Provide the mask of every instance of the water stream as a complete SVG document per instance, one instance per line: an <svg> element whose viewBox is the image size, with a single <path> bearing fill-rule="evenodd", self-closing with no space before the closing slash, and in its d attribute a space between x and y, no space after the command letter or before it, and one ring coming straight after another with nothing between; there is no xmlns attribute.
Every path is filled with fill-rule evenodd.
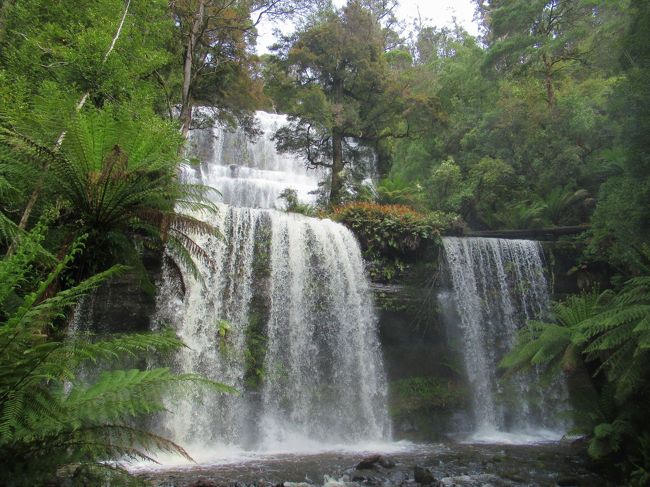
<svg viewBox="0 0 650 487"><path fill-rule="evenodd" d="M467 238L445 237L443 241L445 261L452 286L456 313L452 320L462 342L461 348L470 389L475 423L472 441L503 442L519 437L521 442L560 439L565 426L556 414L562 407L564 397L562 384L556 384L542 391L537 385L534 374L517 376L507 380L499 375L499 361L514 346L519 328L526 325L526 320L543 318L549 307L548 283L545 277L541 246L537 241L485 238Z"/></svg>
<svg viewBox="0 0 650 487"><path fill-rule="evenodd" d="M320 174L306 170L301 159L277 155L270 138L284 117L259 113L263 135L255 142L246 141L243 134L218 128L200 131L191 138L195 150L205 161L189 171L186 177L217 188L224 197L219 216L210 222L219 229L224 238L196 235L197 242L208 252L214 264L198 263L203 282L183 271L184 294L173 266L168 263L158 299L157 323L171 323L188 346L175 358L178 371L196 372L238 389L240 395L207 393L198 389L163 419L165 432L199 458L217 451L304 451L336 445L389 440L390 428L386 404L387 386L376 328L376 317L359 247L352 233L339 223L276 211L282 190L291 186L303 201L314 197L310 192L316 189Z"/></svg>

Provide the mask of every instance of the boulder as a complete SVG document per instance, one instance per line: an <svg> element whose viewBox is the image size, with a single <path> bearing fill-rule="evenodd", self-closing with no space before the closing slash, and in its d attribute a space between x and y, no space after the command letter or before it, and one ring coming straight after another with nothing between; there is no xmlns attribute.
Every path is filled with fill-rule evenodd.
<svg viewBox="0 0 650 487"><path fill-rule="evenodd" d="M388 457L380 455L373 455L363 459L356 467L357 470L375 469L379 466L385 468L394 468L396 465L395 461Z"/></svg>
<svg viewBox="0 0 650 487"><path fill-rule="evenodd" d="M414 478L416 482L422 485L426 485L437 484L437 481L430 470L419 466L414 466Z"/></svg>
<svg viewBox="0 0 650 487"><path fill-rule="evenodd" d="M381 475L378 475L377 470L371 469L357 469L352 473L351 478L353 482L362 482L367 485L378 485L382 483Z"/></svg>

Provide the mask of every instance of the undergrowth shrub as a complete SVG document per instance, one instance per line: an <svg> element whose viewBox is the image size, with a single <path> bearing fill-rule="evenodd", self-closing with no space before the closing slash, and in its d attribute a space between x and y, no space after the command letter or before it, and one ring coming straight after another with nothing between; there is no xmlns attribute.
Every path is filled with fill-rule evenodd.
<svg viewBox="0 0 650 487"><path fill-rule="evenodd" d="M388 281L402 274L416 258L436 253L441 234L448 232L458 224L458 216L441 212L422 213L403 205L385 205L363 202L355 202L335 207L329 215L332 219L345 225L353 231L359 240L365 258L369 265L369 272L373 280Z"/></svg>

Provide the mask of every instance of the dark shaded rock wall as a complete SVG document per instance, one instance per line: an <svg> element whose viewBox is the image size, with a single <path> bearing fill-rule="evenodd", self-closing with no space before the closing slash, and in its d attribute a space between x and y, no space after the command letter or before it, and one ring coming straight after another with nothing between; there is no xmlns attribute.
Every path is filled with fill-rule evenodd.
<svg viewBox="0 0 650 487"><path fill-rule="evenodd" d="M156 289L154 284L160 277L163 256L159 253L149 252L143 258L144 268L127 272L111 279L94 292L85 303L82 309L81 326L99 334L111 333L142 332L150 329L151 320L156 310Z"/></svg>
<svg viewBox="0 0 650 487"><path fill-rule="evenodd" d="M552 298L558 301L566 296L595 288L603 290L609 287L613 270L603 263L593 262L588 262L582 258L584 248L584 244L568 241L546 241L541 243L547 268Z"/></svg>
<svg viewBox="0 0 650 487"><path fill-rule="evenodd" d="M437 279L437 271L428 264L424 264L427 272L413 272L399 284L387 285L373 285L379 324L380 338L389 385L389 410L392 418L395 438L422 441L439 440L446 434L462 430L467 423L467 394L461 357L452 337L448 336L447 327L443 319L446 304L444 299L440 299L440 288Z"/></svg>

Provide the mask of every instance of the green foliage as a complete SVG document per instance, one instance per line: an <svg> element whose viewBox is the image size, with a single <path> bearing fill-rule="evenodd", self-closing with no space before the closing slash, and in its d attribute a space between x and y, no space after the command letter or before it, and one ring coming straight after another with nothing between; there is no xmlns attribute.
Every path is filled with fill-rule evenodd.
<svg viewBox="0 0 650 487"><path fill-rule="evenodd" d="M579 325L586 320L594 316L599 310L600 295L593 293L571 296L565 301L553 304L552 313L555 322L550 323L537 321L531 321L520 331L518 345L501 361L501 366L510 369L519 369L534 366L550 368L553 373L561 371L568 373L575 371L582 361L581 350L587 338L579 330Z"/></svg>
<svg viewBox="0 0 650 487"><path fill-rule="evenodd" d="M578 207L585 205L589 197L588 191L584 189L574 191L564 188L556 188L548 194L545 199L543 212L545 221L553 225L559 225L568 221L570 217L570 213Z"/></svg>
<svg viewBox="0 0 650 487"><path fill-rule="evenodd" d="M390 407L391 415L397 417L409 415L422 410L430 412L434 410L443 410L454 411L460 409L464 406L467 399L466 391L459 385L450 381L445 382L432 377L412 377L391 382L389 386L390 394Z"/></svg>
<svg viewBox="0 0 650 487"><path fill-rule="evenodd" d="M442 163L432 171L428 186L433 202L432 204L434 208L444 211L460 212L464 205L465 199L469 196L463 185L462 174L459 166L455 164L454 160L451 158Z"/></svg>
<svg viewBox="0 0 650 487"><path fill-rule="evenodd" d="M604 297L607 301L603 312L581 323L579 329L589 341L584 350L587 360L599 360L601 364L599 369L606 373L609 381L616 385L616 400L623 401L637 393L643 393L647 386L646 381L650 371L650 277L644 276L630 279L619 293L607 292Z"/></svg>
<svg viewBox="0 0 650 487"><path fill-rule="evenodd" d="M62 0L54 3L46 0L28 0L3 4L3 28L0 34L0 64L12 84L24 85L31 94L39 93L45 83L54 84L61 95L71 95L77 101L82 93L90 92L90 102L101 108L106 102L127 103L133 111L151 111L152 107L162 107L166 104L164 92L158 88L156 73L164 72L171 59L170 47L174 32L174 25L167 11L167 1L153 0L144 4L132 1L119 41L110 57L103 61L120 23L124 8L123 0L104 0L92 1ZM21 108L14 103L5 106L13 111L20 112Z"/></svg>
<svg viewBox="0 0 650 487"><path fill-rule="evenodd" d="M500 212L501 220L506 228L521 229L539 228L545 225L544 215L547 210L547 205L543 202L538 200L536 201L522 201L509 205Z"/></svg>
<svg viewBox="0 0 650 487"><path fill-rule="evenodd" d="M554 306L555 323L532 322L520 332L518 345L502 361L502 367L514 369L532 367L547 369L552 374L561 370L569 374L586 367L594 373L592 386L599 396L598 403L584 404L576 412L579 425L586 426L591 433L589 452L594 458L603 459L621 456L625 461L621 464L624 474L644 479L648 472L647 439L648 431L644 408L638 406L649 401L650 353L650 277L644 276L628 280L619 292L607 291L599 295L595 293L572 297Z"/></svg>
<svg viewBox="0 0 650 487"><path fill-rule="evenodd" d="M407 183L401 177L394 177L382 179L377 186L376 190L378 195L377 199L380 204L393 204L409 206L415 208L419 208L424 206L424 194L422 186L418 183L412 184Z"/></svg>
<svg viewBox="0 0 650 487"><path fill-rule="evenodd" d="M434 249L438 244L441 233L451 228L456 222L455 215L438 212L423 214L405 206L395 205L382 205L358 202L336 207L330 213L331 218L348 226L355 234L359 240L365 257L371 264L371 277L382 280L390 280L404 272L408 266L408 262L416 257Z"/></svg>
<svg viewBox="0 0 650 487"><path fill-rule="evenodd" d="M200 220L202 214L216 213L216 207L208 200L209 188L180 182L177 173L180 137L173 127L154 118L137 121L120 109L90 110L76 115L63 127L65 136L60 147L55 149L26 135L17 128L4 128L0 133L0 144L4 149L6 166L18 171L27 164L44 178L43 204L63 204L65 209L59 222L66 239L84 232L90 236L85 253L86 274L126 256L137 255L143 245L159 245L163 243L193 270L193 257L209 261L207 255L194 241L192 233L201 232L214 234L217 230Z"/></svg>
<svg viewBox="0 0 650 487"><path fill-rule="evenodd" d="M431 107L427 100L414 101L397 73L407 62L406 53L401 51L388 54L384 52L386 31L368 4L356 0L348 2L340 11L326 11L318 21L305 27L276 47L277 55L267 59L268 93L277 98L277 104L289 114L290 124L278 130L275 136L277 148L281 151L303 154L310 166L330 167L329 198L332 204L340 203L345 181L341 171L353 162L362 146L374 146L381 141L405 134L409 120L425 112L431 116Z"/></svg>
<svg viewBox="0 0 650 487"><path fill-rule="evenodd" d="M627 90L626 108L612 105L624 77L616 58L623 44L625 26L635 14L624 2L523 1L478 3L484 20L486 48L481 48L474 39L460 28L438 30L425 25L416 27L412 44L416 64L401 74L413 81L410 87L415 94L439 100L439 124L410 125L410 137L395 142L391 148L390 179L399 179L404 187L420 185L426 190L425 208L458 212L469 226L476 229L522 228L587 224L599 187L620 162L611 160L622 152L618 145L632 133L641 134L634 123L623 133L624 120L644 106L645 83L639 78L637 88ZM647 195L644 190L636 199L628 194L626 200L637 205L619 205L619 209L641 213ZM611 228L600 241L601 248L611 248L612 240L619 240ZM629 47L636 59L642 58L644 49ZM629 227L648 228L640 219Z"/></svg>
<svg viewBox="0 0 650 487"><path fill-rule="evenodd" d="M74 242L63 261L46 263L41 259L44 225L39 225L30 234L22 238L14 253L0 261L0 351L0 481L5 485L39 485L82 467L111 478L127 476L121 464L106 465L109 460L150 459L155 452L168 451L190 458L179 445L137 426L134 420L164 410L163 398L173 389L202 384L222 392L231 392L230 388L193 374L176 375L164 368L144 370L113 370L108 368L92 383L85 382L80 373L84 367L105 367L126 356L137 357L175 352L183 344L168 330L158 334L114 335L105 339L80 334L67 336L58 330L80 298L123 269L115 267L53 294L51 285L82 250L83 241Z"/></svg>
<svg viewBox="0 0 650 487"><path fill-rule="evenodd" d="M650 240L650 232L646 223L650 217L650 210L646 204L650 197L650 180L625 174L611 178L601 186L597 207L592 220L593 227L591 231L593 238L590 242L590 250L593 256L605 260L623 270L635 272L639 269L648 269L649 262L644 247Z"/></svg>
<svg viewBox="0 0 650 487"><path fill-rule="evenodd" d="M267 349L267 337L259 332L257 327L253 324L246 330L246 341L247 345L244 354L246 365L245 385L252 390L258 390L261 386L265 377L264 359Z"/></svg>
<svg viewBox="0 0 650 487"><path fill-rule="evenodd" d="M616 85L608 106L612 122L621 124L622 129L617 140L617 149L609 153L610 178L600 187L598 202L593 219L592 237L590 248L593 256L610 262L626 273L648 272L650 263L646 246L650 240L650 204L650 139L648 135L650 127L650 93L648 81L650 77L650 51L647 46L650 39L646 25L650 18L650 8L646 2L632 1L630 9L630 25L623 39L624 52L621 57L623 72Z"/></svg>
<svg viewBox="0 0 650 487"><path fill-rule="evenodd" d="M287 212L296 213L302 214L308 216L314 216L316 212L315 208L308 204L301 203L298 198L297 193L295 189L287 188L280 193L279 198L285 200L285 209Z"/></svg>

